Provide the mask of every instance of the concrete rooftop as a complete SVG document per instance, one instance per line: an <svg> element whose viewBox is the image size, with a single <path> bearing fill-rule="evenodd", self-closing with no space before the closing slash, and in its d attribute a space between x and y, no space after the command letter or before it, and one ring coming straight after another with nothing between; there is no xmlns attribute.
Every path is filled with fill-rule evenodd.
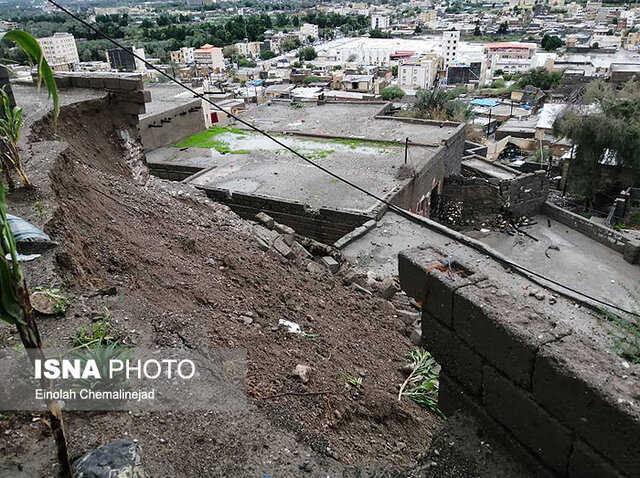
<svg viewBox="0 0 640 478"><path fill-rule="evenodd" d="M215 136L215 140L225 142L235 154L222 154L214 148L160 148L147 154L148 163L212 168L190 181L196 186L225 189L235 192L263 195L281 199L299 201L314 207L325 207L364 212L375 208L380 203L370 197L339 181L287 151L267 138L255 133L240 134L229 132ZM395 175L404 162L404 145L388 143L360 142L345 144L334 139L317 139L278 136L279 140L305 155L320 165L382 197L389 195L393 188L408 180L398 180ZM410 146L410 161L416 169L420 169L432 158L439 148Z"/></svg>
<svg viewBox="0 0 640 478"><path fill-rule="evenodd" d="M339 137L404 142L406 137L415 143L435 146L450 138L456 132L457 126L437 126L413 123L392 119L376 119L374 118L385 106L379 103L371 104L329 103L318 106L313 103L303 103L303 108L293 108L290 103L275 101L250 110L241 117L259 128L274 132L285 132L315 134Z"/></svg>
<svg viewBox="0 0 640 478"><path fill-rule="evenodd" d="M546 215L539 215L532 218L538 225L526 228L527 232L537 238L538 242L524 236L511 236L498 232L482 233L478 231L469 231L464 233L482 242L521 265L592 296L632 310L634 306L628 296L627 289L635 287L640 277L640 266L626 263L620 254L568 227L551 219L549 228ZM343 252L358 263L380 274L397 274L397 253L403 250L424 245L431 245L456 254L471 255L478 264L490 263L492 268L496 267L495 262L480 255L442 235L413 223L393 213L388 213L378 222L378 227L346 247ZM544 255L549 245L559 246L559 250L548 250L549 259ZM523 300L534 300L523 294ZM511 274L514 279L519 276ZM492 269L486 269L489 274Z"/></svg>

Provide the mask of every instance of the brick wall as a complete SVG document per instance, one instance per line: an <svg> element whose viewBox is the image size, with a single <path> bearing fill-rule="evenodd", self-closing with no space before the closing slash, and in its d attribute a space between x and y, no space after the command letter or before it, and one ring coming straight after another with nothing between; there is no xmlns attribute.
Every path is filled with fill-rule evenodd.
<svg viewBox="0 0 640 478"><path fill-rule="evenodd" d="M549 187L549 182L544 171L541 170L530 173L521 175L514 179L500 182L501 193L506 207L514 216L531 215L538 212L548 197Z"/></svg>
<svg viewBox="0 0 640 478"><path fill-rule="evenodd" d="M86 88L104 90L108 92L108 100L119 112L130 115L133 123L139 123L138 116L146 112L145 103L151 102L151 95L149 91L144 89L144 84L139 74L122 74L99 72L56 72L54 76L59 89L72 88Z"/></svg>
<svg viewBox="0 0 640 478"><path fill-rule="evenodd" d="M581 216L561 208L549 202L545 202L542 209L543 213L555 220L569 227L578 231L596 241L622 254L625 260L630 263L635 264L640 263L640 241L634 240L624 236L616 231L592 222Z"/></svg>
<svg viewBox="0 0 640 478"><path fill-rule="evenodd" d="M256 214L260 212L265 212L279 222L293 228L297 233L330 245L345 235L374 217L353 212L327 208L313 209L309 206L293 200L284 200L256 194L233 193L224 189L200 187L213 200L227 204L230 208L240 216L247 219L254 219Z"/></svg>
<svg viewBox="0 0 640 478"><path fill-rule="evenodd" d="M581 478L640 476L640 454L638 448L640 433L640 409L637 402L637 378L625 378L620 358L606 351L590 339L564 326L558 326L558 320L529 306L523 306L498 283L499 277L489 279L474 271L472 266L453 262L453 268L465 271L465 276L448 276L432 267L443 263L443 258L433 250L406 250L399 255L400 282L403 289L422 304L422 338L425 349L429 350L442 366L440 385L439 404L446 415L461 409L477 417L485 429L504 443L539 476Z"/></svg>

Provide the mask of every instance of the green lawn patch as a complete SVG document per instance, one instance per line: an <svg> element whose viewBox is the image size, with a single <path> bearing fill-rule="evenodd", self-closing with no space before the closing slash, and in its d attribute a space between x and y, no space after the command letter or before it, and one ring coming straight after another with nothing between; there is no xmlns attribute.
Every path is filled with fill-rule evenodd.
<svg viewBox="0 0 640 478"><path fill-rule="evenodd" d="M226 133L229 133L243 135L247 133L241 129L217 126L215 126L200 133L192 135L173 145L175 147L183 148L187 147L206 148L208 149L213 148L222 153L232 153L227 142L215 139L216 136Z"/></svg>
<svg viewBox="0 0 640 478"><path fill-rule="evenodd" d="M373 141L356 139L338 138L333 140L333 142L346 146L350 147L351 149L355 149L358 147L372 147L385 148L394 145L395 143L388 141Z"/></svg>

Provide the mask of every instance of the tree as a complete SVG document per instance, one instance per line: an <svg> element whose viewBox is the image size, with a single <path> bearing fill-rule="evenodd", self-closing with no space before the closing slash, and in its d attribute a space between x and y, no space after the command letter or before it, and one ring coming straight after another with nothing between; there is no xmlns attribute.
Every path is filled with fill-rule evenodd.
<svg viewBox="0 0 640 478"><path fill-rule="evenodd" d="M633 97L627 99L618 94L613 99L608 91L604 88L600 97L595 94L588 100L597 102L601 108L599 112L571 111L555 122L553 130L554 136L569 138L575 145L575 156L570 163L568 176L570 190L592 201L599 192L604 190L603 181L603 163L618 169L627 168L632 171L640 169L640 107L640 94L636 93ZM640 184L640 175L636 171L635 184Z"/></svg>
<svg viewBox="0 0 640 478"><path fill-rule="evenodd" d="M547 51L553 51L562 46L564 42L557 36L555 35L552 36L546 33L541 40L541 46Z"/></svg>
<svg viewBox="0 0 640 478"><path fill-rule="evenodd" d="M141 25L142 28L152 28L156 25L155 24L152 20L146 18L142 20Z"/></svg>
<svg viewBox="0 0 640 478"><path fill-rule="evenodd" d="M416 27L414 29L414 35L418 35L422 33L422 27L420 25L416 25Z"/></svg>
<svg viewBox="0 0 640 478"><path fill-rule="evenodd" d="M317 53L315 49L311 46L306 46L308 47L301 48L298 53L298 58L302 61L311 61L317 58Z"/></svg>
<svg viewBox="0 0 640 478"><path fill-rule="evenodd" d="M382 99L386 101L391 101L405 97L405 92L400 87L393 85L384 88L381 92Z"/></svg>
<svg viewBox="0 0 640 478"><path fill-rule="evenodd" d="M499 25L499 27L496 34L503 35L508 33L508 22L506 21Z"/></svg>
<svg viewBox="0 0 640 478"><path fill-rule="evenodd" d="M304 77L303 84L307 85L313 83L321 82L322 81L320 77L311 75L305 78Z"/></svg>
<svg viewBox="0 0 640 478"><path fill-rule="evenodd" d="M284 40L283 40L281 44L281 49L286 52L288 52L300 47L301 45L300 40L297 38L288 38Z"/></svg>
<svg viewBox="0 0 640 478"><path fill-rule="evenodd" d="M388 32L383 32L382 30L375 28L377 29L371 29L369 33L370 38L391 38L391 34Z"/></svg>
<svg viewBox="0 0 640 478"><path fill-rule="evenodd" d="M232 58L238 55L238 51L235 45L228 45L224 47L223 48L223 56L226 58Z"/></svg>
<svg viewBox="0 0 640 478"><path fill-rule="evenodd" d="M562 72L549 72L543 69L537 69L529 72L523 75L517 83L516 88L523 88L530 85L544 90L549 90L558 84L562 77Z"/></svg>
<svg viewBox="0 0 640 478"><path fill-rule="evenodd" d="M274 51L270 50L263 50L265 51L261 51L259 56L261 60L267 60L276 57L277 55Z"/></svg>

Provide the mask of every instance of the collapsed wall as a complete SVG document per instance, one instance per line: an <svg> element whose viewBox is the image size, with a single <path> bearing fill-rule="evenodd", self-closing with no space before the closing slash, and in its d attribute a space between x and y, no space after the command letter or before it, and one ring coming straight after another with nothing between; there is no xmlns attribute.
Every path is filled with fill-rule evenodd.
<svg viewBox="0 0 640 478"><path fill-rule="evenodd" d="M536 470L538 476L599 477L640 477L640 455L637 450L640 433L640 390L637 379L623 360L607 351L593 340L537 308L523 305L500 285L498 274L508 275L500 270L490 279L474 271L473 267L448 261L433 250L409 250L399 255L400 282L404 291L422 304L422 345L432 353L441 365L439 404L446 415L462 410L475 416L490 433L510 446L516 455Z"/></svg>

